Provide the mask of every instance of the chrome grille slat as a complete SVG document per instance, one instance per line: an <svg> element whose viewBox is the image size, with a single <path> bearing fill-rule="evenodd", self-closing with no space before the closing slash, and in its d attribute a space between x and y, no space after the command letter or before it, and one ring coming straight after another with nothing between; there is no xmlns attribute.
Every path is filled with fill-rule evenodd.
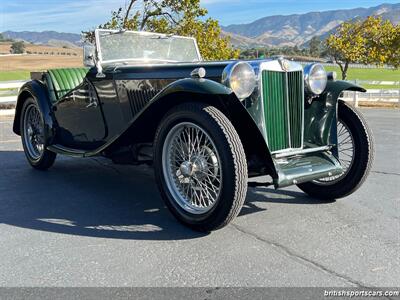
<svg viewBox="0 0 400 300"><path fill-rule="evenodd" d="M266 134L269 148L271 152L278 152L293 149L299 149L303 147L303 125L304 119L303 80L303 71L281 72L277 71L263 70L261 75L262 85L262 95L264 107L264 111L266 126Z"/></svg>

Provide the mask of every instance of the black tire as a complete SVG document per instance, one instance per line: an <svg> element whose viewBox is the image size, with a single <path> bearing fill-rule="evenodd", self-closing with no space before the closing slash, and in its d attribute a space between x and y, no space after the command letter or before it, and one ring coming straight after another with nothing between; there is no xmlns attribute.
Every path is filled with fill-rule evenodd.
<svg viewBox="0 0 400 300"><path fill-rule="evenodd" d="M341 177L337 180L327 184L315 181L299 184L298 187L312 197L324 200L332 200L348 196L357 190L363 183L369 174L374 158L374 146L373 135L361 113L355 108L341 100L339 100L338 107L338 119L346 125L353 137L354 145L354 155L353 162L346 175Z"/></svg>
<svg viewBox="0 0 400 300"><path fill-rule="evenodd" d="M197 231L208 232L225 226L238 215L245 199L247 190L247 163L244 150L239 137L234 127L225 115L215 107L204 104L194 103L185 103L175 107L168 112L161 122L156 133L154 148L154 167L156 180L162 197L170 211L179 221ZM220 159L220 169L222 174L221 187L218 197L210 211L199 214L193 214L182 208L175 199L168 187L163 169L163 148L168 134L173 127L186 122L189 122L198 126L208 134L214 144Z"/></svg>
<svg viewBox="0 0 400 300"><path fill-rule="evenodd" d="M46 144L43 145L43 151L41 152L39 157L33 157L28 149L25 133L26 132L25 127L26 127L25 120L25 116L29 109L33 107L39 111L42 119L42 127L43 127L43 117L36 101L32 97L25 100L22 108L20 122L21 134L21 138L24 151L26 157L30 165L34 168L40 170L46 170L53 165L56 158L56 153L50 151L46 149ZM42 133L44 136L44 127L42 129ZM45 138L43 135L43 141Z"/></svg>

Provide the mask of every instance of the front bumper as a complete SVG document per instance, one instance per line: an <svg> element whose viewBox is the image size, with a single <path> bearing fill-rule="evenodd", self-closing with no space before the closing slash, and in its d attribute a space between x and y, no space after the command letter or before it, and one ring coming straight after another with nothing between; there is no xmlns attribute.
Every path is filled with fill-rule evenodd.
<svg viewBox="0 0 400 300"><path fill-rule="evenodd" d="M284 187L292 185L341 174L343 170L339 162L331 152L324 150L326 151L321 151L298 154L291 156L279 158L275 158L274 162L278 177L274 179L274 185L276 188L280 187Z"/></svg>

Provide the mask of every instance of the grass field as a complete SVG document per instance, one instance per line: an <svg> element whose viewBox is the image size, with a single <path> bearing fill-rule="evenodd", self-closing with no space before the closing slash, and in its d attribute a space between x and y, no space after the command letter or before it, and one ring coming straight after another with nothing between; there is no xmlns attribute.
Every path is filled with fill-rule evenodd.
<svg viewBox="0 0 400 300"><path fill-rule="evenodd" d="M356 69L350 68L348 72L348 80L356 80L354 79L362 80L367 80L388 81L400 81L400 70L393 70L377 68L378 69ZM338 74L338 78L342 77L339 67L325 67L327 71L336 71Z"/></svg>
<svg viewBox="0 0 400 300"><path fill-rule="evenodd" d="M28 71L0 71L0 81L4 81L21 80L26 80L30 78L30 72Z"/></svg>
<svg viewBox="0 0 400 300"><path fill-rule="evenodd" d="M348 72L348 76L347 80L354 80L377 81L391 81L400 82L400 70L393 70L377 68L378 69L372 69L350 68ZM365 88L374 89L389 89L400 88L399 86L377 85L368 85L362 84ZM341 79L341 72L339 67L326 67L326 71L333 71L337 72L338 79Z"/></svg>

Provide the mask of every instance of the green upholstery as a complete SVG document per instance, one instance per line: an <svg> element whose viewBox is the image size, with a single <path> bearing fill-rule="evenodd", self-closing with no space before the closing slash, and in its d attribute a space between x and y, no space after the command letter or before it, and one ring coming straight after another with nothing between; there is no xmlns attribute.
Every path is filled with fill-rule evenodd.
<svg viewBox="0 0 400 300"><path fill-rule="evenodd" d="M72 90L81 84L86 76L89 70L88 68L63 68L61 69L52 69L48 70L48 85L50 93L52 98L55 97L55 101L65 96L68 92Z"/></svg>

